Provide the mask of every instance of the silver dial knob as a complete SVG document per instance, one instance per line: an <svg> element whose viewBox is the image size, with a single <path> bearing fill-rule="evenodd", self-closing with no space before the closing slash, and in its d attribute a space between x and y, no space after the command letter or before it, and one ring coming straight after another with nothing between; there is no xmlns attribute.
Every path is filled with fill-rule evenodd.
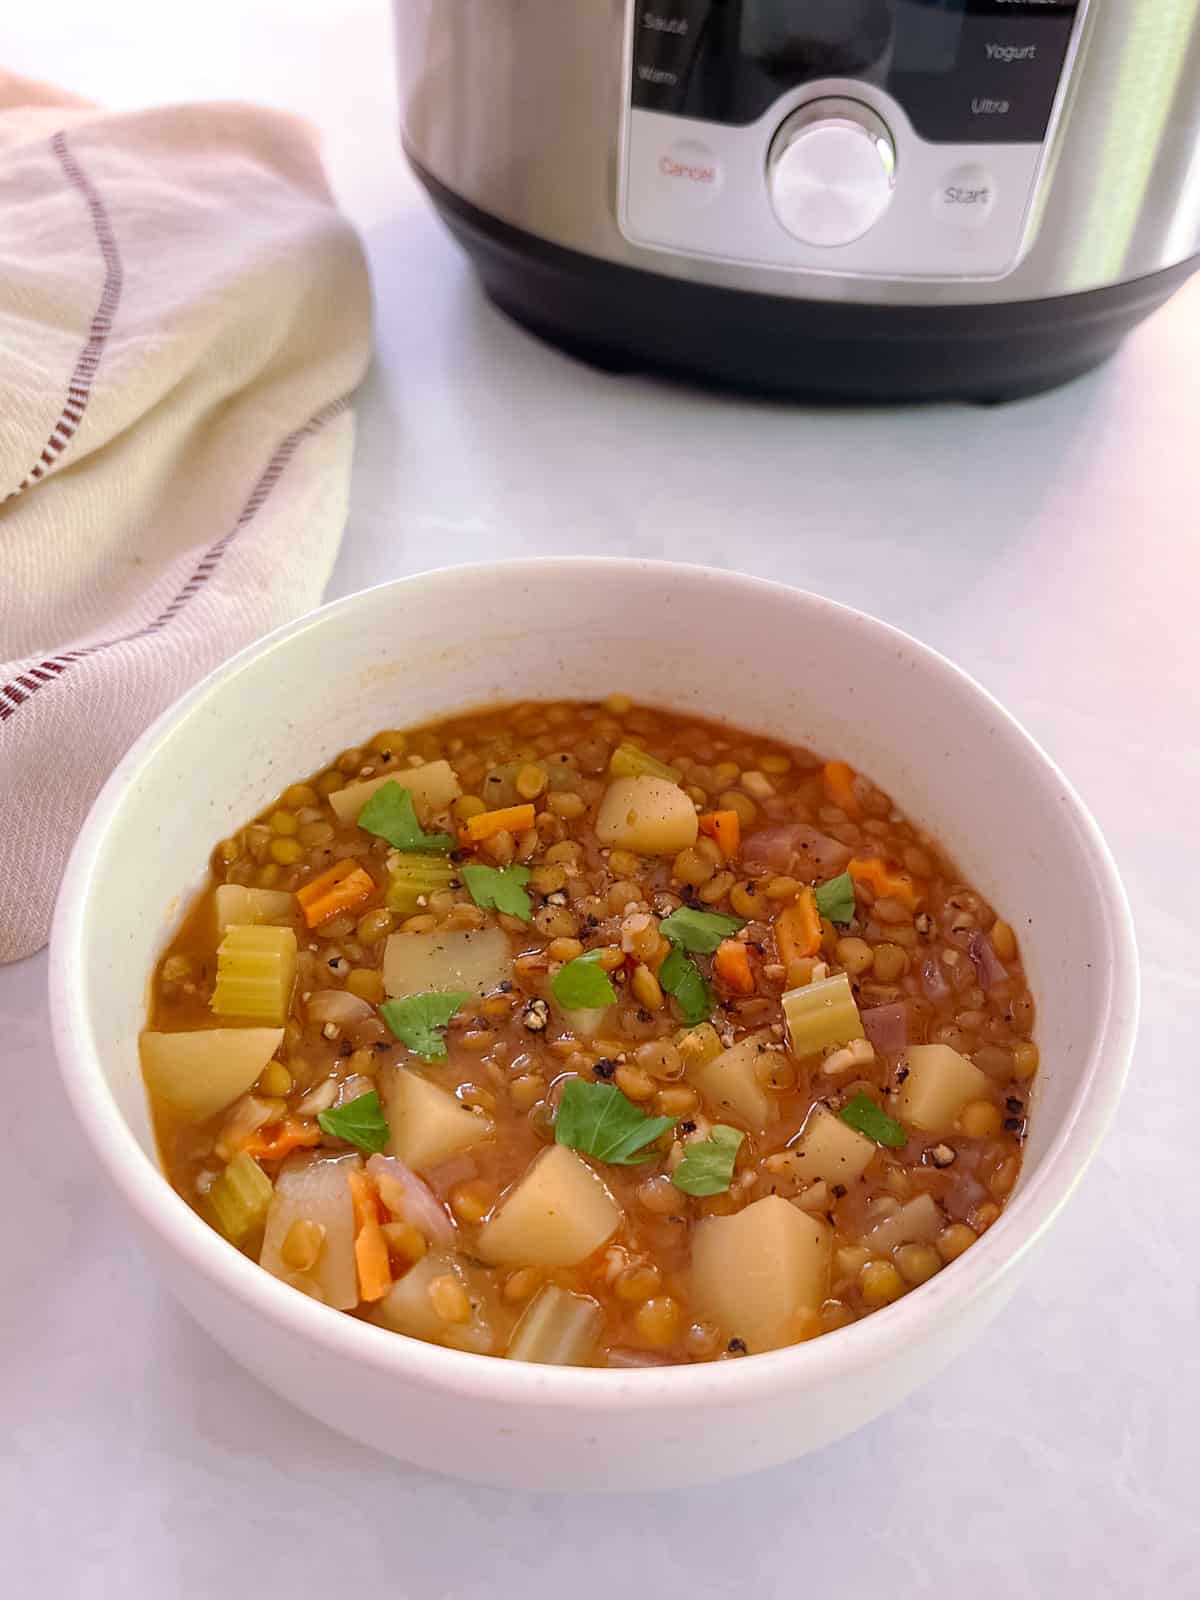
<svg viewBox="0 0 1200 1600"><path fill-rule="evenodd" d="M767 180L773 209L781 225L796 238L814 246L833 247L847 244L861 237L883 216L891 201L895 186L896 154L891 134L882 119L864 103L832 97L810 102L794 111L781 125L772 141L767 160Z"/></svg>

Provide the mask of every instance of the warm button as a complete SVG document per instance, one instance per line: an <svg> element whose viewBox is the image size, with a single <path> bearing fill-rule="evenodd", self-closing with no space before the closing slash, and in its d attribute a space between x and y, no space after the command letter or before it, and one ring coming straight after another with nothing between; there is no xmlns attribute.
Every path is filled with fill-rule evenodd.
<svg viewBox="0 0 1200 1600"><path fill-rule="evenodd" d="M723 178L721 166L710 149L698 140L683 140L672 144L658 159L657 170L659 186L664 195L695 209L708 205L721 189Z"/></svg>
<svg viewBox="0 0 1200 1600"><path fill-rule="evenodd" d="M984 226L993 211L996 198L996 188L992 177L983 167L968 165L954 169L947 174L934 192L932 199L932 210L941 220L957 227L972 228Z"/></svg>

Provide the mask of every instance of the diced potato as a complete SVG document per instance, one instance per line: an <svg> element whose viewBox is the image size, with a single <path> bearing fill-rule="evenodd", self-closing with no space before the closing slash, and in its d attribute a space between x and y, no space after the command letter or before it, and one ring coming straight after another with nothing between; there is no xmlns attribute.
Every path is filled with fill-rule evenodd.
<svg viewBox="0 0 1200 1600"><path fill-rule="evenodd" d="M354 783L332 793L329 802L342 823L355 823L369 796L388 782L395 782L411 792L418 819L423 825L432 817L444 811L462 792L453 769L447 761L440 760L415 767L399 768L368 780Z"/></svg>
<svg viewBox="0 0 1200 1600"><path fill-rule="evenodd" d="M874 1255L886 1256L891 1250L902 1244L929 1241L935 1239L947 1221L929 1193L920 1193L877 1224L865 1234L863 1242Z"/></svg>
<svg viewBox="0 0 1200 1600"><path fill-rule="evenodd" d="M219 1028L180 1032L144 1032L139 1040L142 1070L148 1089L185 1116L200 1122L224 1109L252 1086L282 1041L282 1028Z"/></svg>
<svg viewBox="0 0 1200 1600"><path fill-rule="evenodd" d="M478 1254L492 1264L564 1267L577 1264L603 1245L617 1229L622 1217L621 1208L602 1180L581 1157L565 1145L553 1145L537 1159L479 1234Z"/></svg>
<svg viewBox="0 0 1200 1600"><path fill-rule="evenodd" d="M389 1151L415 1170L427 1169L491 1136L494 1123L463 1106L452 1094L407 1068L393 1068L385 1084L386 1114L391 1134Z"/></svg>
<svg viewBox="0 0 1200 1600"><path fill-rule="evenodd" d="M903 1122L924 1132L943 1133L952 1131L959 1113L968 1102L988 1093L989 1080L981 1070L951 1047L941 1044L910 1045L903 1058L902 1066L907 1068L907 1075L893 1097L894 1114Z"/></svg>
<svg viewBox="0 0 1200 1600"><path fill-rule="evenodd" d="M732 1112L756 1132L762 1132L779 1115L776 1103L758 1081L754 1068L766 1046L778 1043L768 1028L750 1035L706 1062L689 1066L687 1073L688 1080L718 1113Z"/></svg>
<svg viewBox="0 0 1200 1600"><path fill-rule="evenodd" d="M268 1213L260 1264L274 1275L337 1309L350 1309L358 1304L358 1283L354 1251L355 1221L348 1174L361 1168L361 1157L354 1153L336 1156L292 1155L281 1168L275 1182L275 1192ZM299 1272L285 1262L282 1249L294 1221L313 1221L325 1231L318 1259L307 1272Z"/></svg>
<svg viewBox="0 0 1200 1600"><path fill-rule="evenodd" d="M860 1177L876 1153L876 1145L822 1105L814 1105L798 1140L791 1150L796 1175L806 1182L849 1185Z"/></svg>
<svg viewBox="0 0 1200 1600"><path fill-rule="evenodd" d="M699 822L694 805L681 788L659 777L644 775L615 779L606 789L598 811L595 831L600 843L646 855L673 855L696 842Z"/></svg>
<svg viewBox="0 0 1200 1600"><path fill-rule="evenodd" d="M297 939L292 928L234 925L227 929L217 950L217 977L210 1003L211 1008L217 1015L252 1018L262 1022L282 1024L286 1019L297 967Z"/></svg>
<svg viewBox="0 0 1200 1600"><path fill-rule="evenodd" d="M220 937L230 925L249 926L271 924L290 925L293 919L296 905L294 897L290 892L256 888L235 884L222 884L215 889L214 900L217 932Z"/></svg>
<svg viewBox="0 0 1200 1600"><path fill-rule="evenodd" d="M706 1022L689 1029L680 1030L675 1041L687 1066L699 1066L713 1060L722 1053L723 1048L716 1030L711 1023Z"/></svg>
<svg viewBox="0 0 1200 1600"><path fill-rule="evenodd" d="M593 1350L603 1322L600 1307L594 1299L567 1291L553 1284L545 1284L523 1312L510 1338L506 1358L543 1364L564 1365L583 1365Z"/></svg>
<svg viewBox="0 0 1200 1600"><path fill-rule="evenodd" d="M605 1024L611 1013L611 1007L594 1007L588 1008L562 1009L562 1017L569 1030L579 1039L591 1038L603 1031Z"/></svg>
<svg viewBox="0 0 1200 1600"><path fill-rule="evenodd" d="M388 936L384 953L383 980L386 993L392 998L441 990L464 990L476 996L488 995L512 975L512 950L508 934L496 927L479 930L448 930L424 934L398 933Z"/></svg>
<svg viewBox="0 0 1200 1600"><path fill-rule="evenodd" d="M701 1219L694 1232L692 1259L692 1301L695 1312L716 1322L727 1335L742 1338L751 1352L772 1349L791 1341L797 1312L816 1309L826 1297L829 1285L832 1232L827 1223L803 1213L780 1196L769 1196L732 1215Z"/></svg>
<svg viewBox="0 0 1200 1600"><path fill-rule="evenodd" d="M790 990L782 998L790 1050L793 1055L802 1058L819 1052L830 1046L840 1046L865 1036L862 1020L845 972Z"/></svg>
<svg viewBox="0 0 1200 1600"><path fill-rule="evenodd" d="M372 1320L393 1331L432 1342L485 1354L492 1353L493 1339L482 1294L463 1263L449 1254L431 1253L425 1256L394 1284L374 1309ZM431 1287L439 1278L452 1278L466 1294L470 1307L468 1320L461 1322L447 1321L436 1309Z"/></svg>
<svg viewBox="0 0 1200 1600"><path fill-rule="evenodd" d="M836 1197L832 1193L828 1184L824 1180L811 1184L796 1196L793 1203L806 1212L818 1216L824 1215L835 1202Z"/></svg>

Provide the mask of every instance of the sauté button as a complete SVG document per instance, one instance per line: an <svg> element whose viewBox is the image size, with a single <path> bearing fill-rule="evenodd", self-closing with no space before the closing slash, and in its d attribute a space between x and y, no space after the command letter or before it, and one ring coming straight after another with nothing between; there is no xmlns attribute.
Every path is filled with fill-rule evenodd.
<svg viewBox="0 0 1200 1600"><path fill-rule="evenodd" d="M942 221L960 228L976 228L985 225L994 208L996 199L996 186L993 178L983 167L975 165L963 165L948 172L936 188L932 197L932 210Z"/></svg>
<svg viewBox="0 0 1200 1600"><path fill-rule="evenodd" d="M657 161L658 186L664 197L693 208L701 208L711 203L719 192L723 181L723 171L713 152L700 141L688 139L674 142L662 152Z"/></svg>

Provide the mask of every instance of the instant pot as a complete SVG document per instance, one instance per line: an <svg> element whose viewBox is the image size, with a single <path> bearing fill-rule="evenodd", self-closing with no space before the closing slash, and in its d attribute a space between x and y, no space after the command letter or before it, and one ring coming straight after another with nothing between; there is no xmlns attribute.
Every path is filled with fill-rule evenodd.
<svg viewBox="0 0 1200 1600"><path fill-rule="evenodd" d="M1009 398L1049 388L1093 367L1189 276L1200 248L1200 0L436 0L395 0L405 151L447 225L469 253L491 298L528 327L584 357L611 367L653 369L769 393L832 399Z"/></svg>

